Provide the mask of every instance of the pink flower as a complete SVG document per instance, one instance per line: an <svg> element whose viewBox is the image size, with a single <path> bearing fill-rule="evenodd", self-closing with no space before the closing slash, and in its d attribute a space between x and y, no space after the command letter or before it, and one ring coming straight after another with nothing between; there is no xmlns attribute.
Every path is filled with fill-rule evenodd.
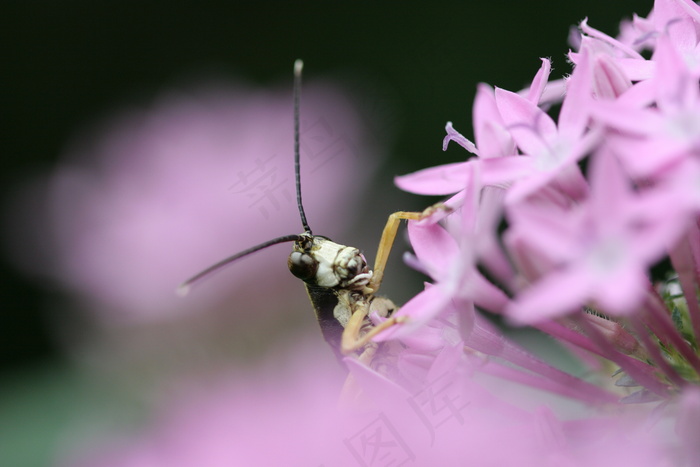
<svg viewBox="0 0 700 467"><path fill-rule="evenodd" d="M654 58L658 66L654 78L649 81L655 107L639 106L629 100L614 102L600 102L595 108L596 118L618 132L609 137L611 148L622 157L628 170L637 177L648 177L687 157L694 157L700 146L700 97L696 84L699 73L694 73L687 68L678 51L667 37L663 36L658 39Z"/></svg>
<svg viewBox="0 0 700 467"><path fill-rule="evenodd" d="M471 369L473 375L487 374L593 404L610 398L608 374L600 374L599 358L618 370L615 390L621 404L657 403L659 413L676 403L695 415L695 395L700 367L700 304L696 296L700 281L700 250L698 133L700 67L696 67L700 8L689 0L657 1L651 14L624 24L622 37L614 38L581 22L578 50L569 54L575 68L563 89L561 81L549 82L550 63L545 61L529 88L516 92L480 86L474 104L474 144L448 124L445 145L454 140L471 154L466 162L448 163L397 178L397 185L408 191L426 194L455 194L444 203L452 209L449 215L433 216L408 226L415 257L407 262L430 276L433 282L398 311L407 322L378 336L383 341L400 340L407 352L415 351L441 328L456 327L467 351L497 359ZM598 379L594 391L572 375L556 370L510 341L481 316L483 311L504 315L511 322L535 326L575 353ZM691 459L694 453L685 434L673 439L674 459ZM630 415L654 426L642 408L629 408ZM668 257L671 265L659 275L658 265ZM569 426L596 425L593 418ZM642 435L629 431L631 441L636 442ZM677 422L684 426L694 423L686 417ZM645 49L653 51L650 60L640 53ZM559 113L548 106L561 101ZM557 99L550 89L564 91Z"/></svg>
<svg viewBox="0 0 700 467"><path fill-rule="evenodd" d="M655 217L648 215L662 207L650 199L643 199L631 191L629 180L623 175L617 162L610 153L602 151L595 155L590 172L591 193L588 201L576 207L564 210L534 202L527 205L518 206L509 212L512 225L510 234L547 259L553 268L542 279L520 293L507 313L519 322L532 322L577 310L588 303L594 303L607 313L618 315L634 312L646 295L648 282L645 271L664 254L666 247L678 238L682 225L678 225L673 217Z"/></svg>
<svg viewBox="0 0 700 467"><path fill-rule="evenodd" d="M511 165L520 162L509 158L503 161L499 158L515 154L515 146L510 134L506 129L497 108L493 88L483 83L478 86L473 111L475 137L479 148L455 129L450 121L446 126L447 134L443 141L443 151L452 140L480 159L465 162L453 163L422 170L413 174L396 177L397 186L412 193L441 195L456 193L463 190L472 164L488 165L490 169L487 173L496 176L491 180L486 180L484 184L495 184L508 181L519 176L525 168L515 167L516 173L512 173ZM540 73L548 72L548 61L544 61ZM507 172L501 173L496 169L500 167ZM540 77L535 79L542 81Z"/></svg>
<svg viewBox="0 0 700 467"><path fill-rule="evenodd" d="M556 182L561 190L576 200L585 195L586 185L575 164L591 147L597 135L584 136L588 120L588 107L586 103L591 94L591 72L587 59L583 59L582 66L576 68L567 85L567 99L563 101L558 125L542 110L534 103L512 92L500 89L496 89L496 103L501 116L508 130L529 164L528 172L519 178L507 195L514 202L518 202L551 182Z"/></svg>
<svg viewBox="0 0 700 467"><path fill-rule="evenodd" d="M508 194L510 202L518 202L554 181L572 197L579 198L585 195L586 185L575 163L586 154L598 137L597 132L584 135L588 118L587 105L582 104L591 93L591 79L589 66L578 67L568 84L570 98L563 103L560 127L542 110L537 107L550 71L550 62L543 58L541 66L526 97L501 89L496 89L494 94L485 86L480 86L474 108L475 134L481 141L479 147L484 146L484 152L452 128L451 122L447 126L447 134L443 147L450 141L457 142L471 152L478 155L479 159L463 163L451 164L421 171L417 173L397 178L397 185L405 190L422 194L444 194L453 193L463 188L463 182L468 165L479 164L482 184L489 185L515 184ZM524 154L515 154L514 142Z"/></svg>

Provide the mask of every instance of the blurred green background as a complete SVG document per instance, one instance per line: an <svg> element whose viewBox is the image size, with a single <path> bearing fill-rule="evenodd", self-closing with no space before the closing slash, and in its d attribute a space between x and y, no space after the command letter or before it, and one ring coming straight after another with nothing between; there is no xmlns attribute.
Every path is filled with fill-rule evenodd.
<svg viewBox="0 0 700 467"><path fill-rule="evenodd" d="M578 2L544 1L439 2L430 7L421 3L242 2L222 1L181 2L103 2L71 1L3 2L0 17L3 57L0 92L3 131L0 176L0 200L5 213L12 193L36 173L53 167L65 146L81 129L123 107L150 100L162 90L203 77L241 77L261 87L291 83L291 66L295 58L304 59L306 76L331 77L389 104L392 129L388 158L374 181L375 190L397 191L391 184L391 177L431 165L463 159L466 154L457 147L441 153L445 122L450 120L470 138L471 103L479 81L516 91L526 85L540 66L539 57L552 57L555 79L570 71L565 59L569 28L588 16L590 25L615 36L620 19L649 13L652 1L595 0ZM69 369L63 350L54 337L55 315L48 305L62 292L18 273L3 255L0 268L0 466L46 465L53 456L52 445L60 433L62 415L94 396L95 390ZM377 215L371 231L380 229L382 220L391 209L421 209L426 201L406 194L399 206L389 206Z"/></svg>

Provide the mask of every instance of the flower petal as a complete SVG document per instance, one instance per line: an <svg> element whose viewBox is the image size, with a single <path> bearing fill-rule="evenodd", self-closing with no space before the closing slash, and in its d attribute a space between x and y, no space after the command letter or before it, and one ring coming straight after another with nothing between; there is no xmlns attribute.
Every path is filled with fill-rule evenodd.
<svg viewBox="0 0 700 467"><path fill-rule="evenodd" d="M468 166L469 162L457 162L424 169L410 174L394 177L395 184L401 189L408 192L425 195L444 195L456 193L464 189L467 179L469 171Z"/></svg>

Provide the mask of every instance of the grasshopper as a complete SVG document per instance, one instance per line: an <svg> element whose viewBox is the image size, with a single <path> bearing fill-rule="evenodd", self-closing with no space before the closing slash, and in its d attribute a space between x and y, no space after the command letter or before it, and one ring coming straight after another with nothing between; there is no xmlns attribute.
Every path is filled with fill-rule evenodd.
<svg viewBox="0 0 700 467"><path fill-rule="evenodd" d="M298 59L294 65L294 146L295 180L297 204L304 232L275 238L242 251L222 260L190 278L179 287L180 294L186 293L191 285L218 269L255 252L279 243L295 242L287 263L292 274L304 282L324 338L329 344L340 361L347 355L356 354L361 362L371 365L379 345L371 339L382 331L405 321L406 317L393 316L397 308L389 298L376 296L383 278L386 264L401 220L419 220L430 214L430 208L423 213L413 212L396 212L390 215L382 233L373 269L369 269L366 259L359 249L337 243L326 237L313 234L306 219L302 201L300 169L300 105L302 61ZM368 316L375 313L385 320L375 326Z"/></svg>

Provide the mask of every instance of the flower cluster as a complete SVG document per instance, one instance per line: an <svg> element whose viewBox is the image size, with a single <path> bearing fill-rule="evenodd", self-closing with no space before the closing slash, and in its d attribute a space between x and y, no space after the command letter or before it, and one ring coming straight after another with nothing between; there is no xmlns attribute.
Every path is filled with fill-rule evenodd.
<svg viewBox="0 0 700 467"><path fill-rule="evenodd" d="M614 38L582 22L569 56L574 69L566 79L550 80L551 62L544 58L529 88L516 92L479 84L473 108L474 143L447 123L444 149L452 141L470 152L467 161L442 165L396 178L398 187L417 194L452 196L426 213L426 219L409 222L409 236L415 253L406 260L434 280L397 312L408 322L380 334L378 340L404 342L406 349L398 360L412 361L416 347L428 347L437 322L450 323L468 352L481 358L478 366L454 360L452 369L461 365L600 407L659 402L661 408L680 403L697 425L699 414L694 406L700 380L700 310L697 294L700 278L700 20L700 7L688 0L657 0L650 15L622 23L620 37ZM529 325L553 337L586 365L588 377L585 381L548 365L509 340L483 317L482 311L501 316L506 324ZM688 417L677 420L677 432L689 437ZM444 339L438 353L451 345Z"/></svg>

